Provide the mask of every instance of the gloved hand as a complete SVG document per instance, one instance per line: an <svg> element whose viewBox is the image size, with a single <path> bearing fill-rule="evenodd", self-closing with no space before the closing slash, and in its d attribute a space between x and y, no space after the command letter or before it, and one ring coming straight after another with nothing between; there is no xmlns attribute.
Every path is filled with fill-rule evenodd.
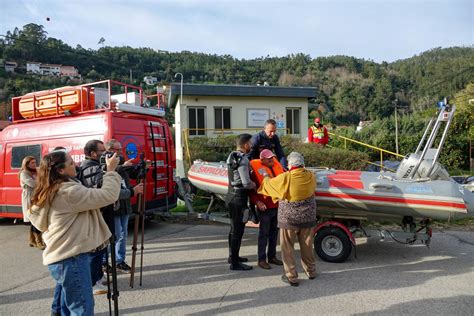
<svg viewBox="0 0 474 316"><path fill-rule="evenodd" d="M269 176L265 169L263 168L259 168L258 171L258 173L264 177L265 177Z"/></svg>

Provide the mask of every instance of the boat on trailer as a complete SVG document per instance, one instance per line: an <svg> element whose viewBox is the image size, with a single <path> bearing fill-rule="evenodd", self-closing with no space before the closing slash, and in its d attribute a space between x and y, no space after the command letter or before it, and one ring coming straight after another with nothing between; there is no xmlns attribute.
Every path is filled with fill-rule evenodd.
<svg viewBox="0 0 474 316"><path fill-rule="evenodd" d="M430 121L415 152L405 157L396 172L383 172L347 171L324 168L306 168L313 171L316 177L315 197L317 202L318 223L314 231L315 237L315 250L322 259L331 262L344 262L356 244L356 236L364 238L377 235L382 239L388 235L398 242L411 244L418 240L429 246L431 235L430 220L451 220L474 216L474 181L463 184L452 179L446 170L438 161L439 156L447 135L455 110L455 106L451 107L443 103L440 107L437 117ZM188 172L188 179L195 187L208 192L221 199L225 197L228 187L227 165L223 162L207 162L196 159ZM401 220L403 230L396 232L385 230L375 230L363 229L361 222L367 220ZM437 136L444 124L444 128L440 139L435 147Z"/></svg>

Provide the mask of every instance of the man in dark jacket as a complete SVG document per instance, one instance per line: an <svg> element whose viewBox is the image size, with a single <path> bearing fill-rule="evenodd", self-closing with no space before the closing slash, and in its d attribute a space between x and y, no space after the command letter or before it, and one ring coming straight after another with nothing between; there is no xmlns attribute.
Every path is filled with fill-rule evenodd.
<svg viewBox="0 0 474 316"><path fill-rule="evenodd" d="M238 270L245 271L253 269L252 267L243 263L249 260L239 256L239 253L246 222L248 221L249 213L248 205L249 191L255 189L256 185L250 178L249 165L249 161L246 155L250 149L250 144L251 134L242 134L237 137L237 150L231 152L227 160L229 182L228 191L225 202L226 206L229 210L231 222L231 227L228 238L229 244L229 255L228 262L231 270Z"/></svg>
<svg viewBox="0 0 474 316"><path fill-rule="evenodd" d="M252 137L251 142L252 146L249 154L250 160L255 159L259 159L260 153L263 149L268 149L274 153L282 166L286 169L287 163L278 135L276 135L276 123L274 119L270 119L265 122L263 130Z"/></svg>
<svg viewBox="0 0 474 316"><path fill-rule="evenodd" d="M81 161L80 170L77 176L78 180L81 181L84 186L91 188L97 188L102 186L103 167L100 163L100 158L105 151L104 143L99 140L95 139L87 142L84 148L85 160ZM91 258L91 275L94 295L105 294L107 293L107 288L100 282L104 275L103 273L102 266L107 247L102 250L92 253ZM101 209L102 215L111 233L114 234L113 205L111 205Z"/></svg>
<svg viewBox="0 0 474 316"><path fill-rule="evenodd" d="M136 195L143 193L143 183L133 186L130 185L130 173L134 174L132 168L128 168L131 164L130 160L123 163L122 165L118 167L117 171L122 178L121 188L118 202L115 206L114 216L115 234L116 238L115 242L117 270L126 273L130 273L131 267L125 262L126 248L126 243L128 232L128 226L129 216L132 212L132 206L131 208L130 198ZM115 152L118 156L122 156L122 148L120 143L117 139L112 139L105 144L106 151L111 152Z"/></svg>

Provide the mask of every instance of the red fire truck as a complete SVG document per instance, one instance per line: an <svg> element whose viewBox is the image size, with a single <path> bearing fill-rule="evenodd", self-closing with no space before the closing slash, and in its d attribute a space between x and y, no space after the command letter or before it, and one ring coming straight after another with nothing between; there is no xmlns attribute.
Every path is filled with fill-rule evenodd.
<svg viewBox="0 0 474 316"><path fill-rule="evenodd" d="M105 142L113 138L121 141L125 160L131 159L138 164L141 152L152 163L145 180L146 194L146 208L147 214L164 211L176 206L176 186L174 181L176 164L174 144L168 123L164 118L163 101L162 95L158 94L158 105L153 107L143 107L145 97L140 87L109 80L30 93L26 95L12 99L12 123L0 133L0 217L22 218L21 203L21 191L18 174L24 157L28 155L36 156L38 163L42 157L58 146L65 147L78 165L85 159L83 149L86 142L92 139L98 139Z"/></svg>

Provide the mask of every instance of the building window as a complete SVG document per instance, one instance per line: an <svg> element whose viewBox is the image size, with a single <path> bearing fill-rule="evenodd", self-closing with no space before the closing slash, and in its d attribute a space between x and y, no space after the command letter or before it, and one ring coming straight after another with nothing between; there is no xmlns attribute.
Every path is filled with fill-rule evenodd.
<svg viewBox="0 0 474 316"><path fill-rule="evenodd" d="M217 107L215 109L214 107L215 116L214 114L215 129L231 129L231 122L230 118L231 116L231 108Z"/></svg>
<svg viewBox="0 0 474 316"><path fill-rule="evenodd" d="M300 134L300 108L287 108L286 111L286 126L289 133L290 134Z"/></svg>
<svg viewBox="0 0 474 316"><path fill-rule="evenodd" d="M205 126L205 108L203 107L189 107L188 110L188 121L189 135L194 136L202 136L206 135Z"/></svg>
<svg viewBox="0 0 474 316"><path fill-rule="evenodd" d="M12 148L11 165L11 169L17 168L21 168L22 160L23 162L24 157L29 156L34 156L38 165L41 160L41 145L29 145L27 146L17 146Z"/></svg>

